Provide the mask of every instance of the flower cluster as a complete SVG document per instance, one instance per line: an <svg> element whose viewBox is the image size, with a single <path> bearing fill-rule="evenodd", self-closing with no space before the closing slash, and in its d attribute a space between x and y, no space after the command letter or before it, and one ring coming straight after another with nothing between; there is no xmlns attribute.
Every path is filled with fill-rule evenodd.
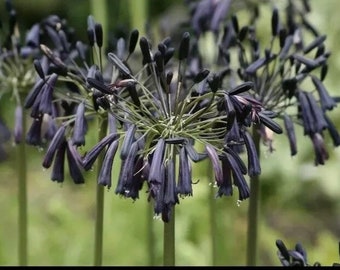
<svg viewBox="0 0 340 270"><path fill-rule="evenodd" d="M325 112L337 106L335 100L329 96L322 82L326 74L328 53L324 46L325 36L318 35L297 6L289 1L287 26L280 22L278 10L274 8L272 18L272 37L269 45L261 56L260 41L256 36L255 25L256 15L251 25L239 28L237 17L233 14L223 27L223 34L218 45L219 59L214 70L199 53L199 44L201 33L210 29L217 37L221 35L219 29L225 19L220 10L228 11L230 1L216 1L212 17L201 10L208 2L202 1L194 8L193 19L194 33L185 30L178 44L173 44L171 37L166 37L155 46L149 37L139 37L138 29L131 31L128 40L118 37L116 46L103 57L103 28L90 14L87 21L88 44L73 40L72 32L65 21L53 14L32 28L29 40L42 52L34 59L34 67L38 75L34 86L23 104L34 120L25 140L32 145L42 145L49 142L42 165L46 168L52 167L51 180L59 182L64 182L64 163L67 158L70 176L76 184L84 183L83 173L91 169L102 152L103 156L97 183L108 188L112 187L112 169L114 160L119 152L120 170L114 193L134 200L139 198L139 192L145 184L149 195L154 204L154 212L166 222L170 219L172 206L179 203L179 198L193 195L192 164L206 159L210 160L214 171L217 196L232 196L234 187L238 190L240 200L248 199L250 192L245 176L256 176L262 172L256 147L249 129L254 125L268 141L270 131L279 134L284 131L273 119L277 117L283 118L292 149L292 156L297 151L292 117L286 113L291 106L298 108L293 119L304 126L305 135L310 137L315 148L316 164L323 164L328 156L323 139L323 130L329 129L335 145L339 145L338 134ZM86 146L86 135L93 118L107 123L106 135L85 153L80 150ZM315 35L314 41L304 47L302 33L305 29ZM302 84L308 79L312 81L317 91L302 90ZM238 62L235 69L231 54L237 55ZM307 53L317 50L314 59L308 58ZM245 152L247 156L247 165L240 155ZM321 68L320 76L311 73Z"/></svg>
<svg viewBox="0 0 340 270"><path fill-rule="evenodd" d="M268 41L257 35L257 22L260 18L259 9L255 6L250 24L241 26L235 13L227 20L220 11L230 9L230 1L201 1L197 2L193 9L191 23L198 38L205 32L210 31L214 33L218 44L218 60L216 64L225 68L229 68L229 72L234 75L235 80L242 82L253 82L254 86L251 93L254 99L258 101L267 109L275 113L270 116L282 119L290 145L291 155L296 155L298 151L294 125L297 124L303 126L304 135L310 137L315 153L315 165L323 165L329 156L324 139L324 132L328 131L335 147L340 144L340 136L331 120L327 115L327 111L333 110L337 105L338 98L330 96L323 82L327 74L328 67L327 62L330 54L325 45L326 35L320 34L316 27L309 21L307 16L311 8L308 1L289 1L285 10L285 20L280 19L282 15L277 7L273 7L271 19L268 29L270 31ZM265 143L273 150L272 141L272 134L262 125L259 130ZM211 10L210 16L204 11ZM222 26L221 20L227 21Z"/></svg>
<svg viewBox="0 0 340 270"><path fill-rule="evenodd" d="M128 42L122 38L118 39L116 49L107 54L108 65L103 66L101 55L103 35L101 26L92 16L88 16L88 30L89 44L85 45L81 41L71 42L62 21L56 16L50 16L37 26L49 35L50 44L39 43L43 56L35 59L34 65L39 77L25 101L24 107L31 110L30 116L35 119L27 135L27 142L33 145L42 145L46 139L50 141L42 165L47 169L53 165L51 179L58 182L64 182L64 161L66 156L71 177L76 184L84 183L83 172L90 170L101 152L105 153L98 179L98 183L110 188L112 165L118 149L121 162L120 174L114 193L137 200L142 186L146 181L149 196L154 202L155 214L160 215L165 222L169 220L172 207L179 202L179 197L192 195L192 162L198 162L206 158L210 159L213 165L218 192L218 196L233 194L233 186L237 186L240 201L249 197L249 189L245 176L252 176L261 173L260 165L252 137L247 129L253 124L263 124L280 134L282 129L270 118L271 113L263 107L261 103L248 94L255 85L250 81L231 87L226 72L213 72L203 67L198 69L194 64L197 59L195 48L195 43L191 44L190 32L184 32L179 44L173 46L171 38L167 37L157 45L155 51L148 37L139 37L138 29L131 32ZM107 135L85 154L81 154L79 150L85 143L88 123L94 116L108 122ZM247 167L239 155L239 148L245 148L249 157ZM140 51L135 51L138 43Z"/></svg>
<svg viewBox="0 0 340 270"><path fill-rule="evenodd" d="M10 1L6 1L6 10L8 14L8 33L4 28L3 30L1 40L2 42L0 52L0 77L1 97L7 97L14 102L15 106L14 121L14 129L13 134L15 144L22 142L24 134L23 127L23 101L28 92L35 82L35 71L33 65L32 66L33 59L39 51L37 48L38 44L32 40L30 34L27 35L22 43L19 29L17 21L17 14L15 9ZM10 131L5 128L1 128L2 138L3 136L2 142L9 140L11 136Z"/></svg>
<svg viewBox="0 0 340 270"><path fill-rule="evenodd" d="M296 266L300 267L315 266L321 266L320 262L316 262L312 265L308 264L307 257L307 253L306 251L300 243L296 244L294 249L292 250L288 250L282 240L277 240L276 243L278 250L277 254L282 266ZM333 266L340 266L340 264L338 263L333 263ZM339 253L340 255L340 251L339 249Z"/></svg>

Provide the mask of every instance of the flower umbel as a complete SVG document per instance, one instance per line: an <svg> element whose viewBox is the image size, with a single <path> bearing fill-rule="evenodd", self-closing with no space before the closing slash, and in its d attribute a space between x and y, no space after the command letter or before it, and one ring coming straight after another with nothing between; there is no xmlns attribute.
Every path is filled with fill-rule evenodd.
<svg viewBox="0 0 340 270"><path fill-rule="evenodd" d="M219 47L220 58L224 59L224 65L229 66L233 65L231 54L235 52L238 56L237 70L235 72L241 81L248 82L253 82L253 98L261 103L267 109L275 113L266 116L284 119L285 131L289 140L292 155L297 154L298 150L293 123L303 126L304 134L310 138L315 150L315 165L323 165L329 156L324 140L325 129L331 131L334 146L339 146L338 133L327 115L327 111L332 110L337 106L337 99L330 96L323 82L326 76L328 68L327 62L330 54L325 45L326 35L319 34L315 27L308 20L307 15L310 10L309 5L297 2L289 1L286 10L287 21L281 20L279 10L273 6L271 22L271 37L266 45L257 37L255 19L252 25L245 25L240 29L236 15L232 16L224 30ZM266 141L267 135L266 129L261 128L262 137ZM262 118L262 124L266 126L266 117ZM274 149L270 143L270 150ZM260 48L264 48L263 53Z"/></svg>
<svg viewBox="0 0 340 270"><path fill-rule="evenodd" d="M39 76L34 88L26 99L25 108L32 108L31 115L35 120L28 137L33 144L42 144L41 127L45 118L55 124L61 124L60 128L54 128L54 136L47 151L43 165L47 167L51 166L54 158L52 180L63 182L63 171L64 153L67 157L71 176L75 183L83 183L80 166L86 171L90 170L101 152L105 151L102 167L99 174L98 183L111 188L111 171L118 149L121 162L120 173L115 192L125 197L137 199L145 181L150 198L154 201L155 214L161 215L164 221L168 221L171 214L172 207L179 202L180 197L193 195L192 162L196 163L208 157L212 160L219 190L217 196L232 195L232 185L239 189L239 199L243 200L249 197L249 189L245 176L248 172L252 175L260 174L260 165L252 143L252 139L246 130L253 124L262 123L275 132L280 133L281 129L271 118L271 114L256 100L249 93L255 85L251 81L232 87L228 80L228 70L212 73L203 66L198 68L192 64L198 59L195 51L196 41L192 39L189 32L184 32L177 49L173 47L171 38L167 37L157 45L158 50L153 51L150 41L147 37L139 37L138 30L132 31L128 42L120 38L115 51L111 51L107 54L108 66L103 70L101 60L99 65L91 63L87 56L86 51L93 55L90 59L100 59L97 49L101 47L101 33L92 16L88 20L88 34L91 50L86 50L87 46L80 42L72 43L68 40L66 24L56 17L48 17L41 25L48 33L54 48L39 44L44 57L35 61L36 70ZM85 137L88 123L93 116L109 120L109 129L106 137L83 155L77 152L82 148L87 147ZM248 169L239 156L240 152L244 147L248 152ZM138 44L141 51L136 50Z"/></svg>
<svg viewBox="0 0 340 270"><path fill-rule="evenodd" d="M279 239L277 240L276 241L276 245L278 249L277 254L282 266L297 266L301 267L316 266L316 267L321 266L320 262L316 262L312 265L309 264L307 260L307 253L306 251L300 243L296 244L294 249L289 251L283 241ZM338 263L333 263L332 267L333 266L339 266L340 264ZM339 249L340 247L340 242L339 244ZM340 248L339 250L339 255L340 253Z"/></svg>

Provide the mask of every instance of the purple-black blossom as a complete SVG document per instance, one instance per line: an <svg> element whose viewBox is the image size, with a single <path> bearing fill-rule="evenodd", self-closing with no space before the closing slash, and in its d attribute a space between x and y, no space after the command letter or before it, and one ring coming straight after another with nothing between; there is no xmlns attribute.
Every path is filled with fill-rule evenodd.
<svg viewBox="0 0 340 270"><path fill-rule="evenodd" d="M295 132L292 123L300 123L313 143L317 164L323 164L328 157L323 138L325 130L329 130L336 145L339 137L326 114L326 110L335 109L336 100L326 93L324 81L327 71L326 64L330 54L323 49L325 37L316 36L306 47L298 31L306 29L299 19L301 15L290 2L290 12L287 26L281 19L280 10L274 8L271 20L271 39L279 42L279 46L262 46L256 32L256 15L251 21L252 25L240 25L236 15L226 16L232 1L215 1L200 1L192 5L191 22L192 31L183 31L182 37L177 44L169 36L155 45L149 36L139 37L139 32L135 29L128 35L129 39L119 38L115 47L106 53L107 66L103 65L101 53L104 46L102 28L91 15L87 19L88 45L80 41L70 42L67 25L56 16L48 17L40 26L51 42L48 46L30 37L31 44L38 44L43 56L40 62L35 61L37 80L24 105L36 120L29 133L29 142L38 145L44 143L42 126L45 118L55 120L51 123L65 126L65 137L51 124L50 143L43 165L50 168L54 156L52 180L63 182L63 161L67 158L70 174L76 183L83 183L82 171L89 171L97 160L102 160L97 182L109 188L116 183L115 193L134 200L138 198L141 188L146 187L149 199L154 203L154 212L166 222L171 218L172 209L182 197L193 195L193 164L209 158L211 162L218 190L216 196L231 196L235 187L238 191L239 200L246 200L251 195L246 178L261 174L259 154L249 129L255 127L264 140L269 130L277 134L285 132L277 121L283 119L288 107L295 106L297 110L296 114L285 118L285 130L288 134L292 155L297 152ZM205 31L213 31L215 37L222 36L216 45L219 55L214 71L211 63L206 63L199 51L199 40ZM109 121L109 127L101 132L106 135L91 146L86 139L90 119ZM307 79L316 87L314 92L299 87ZM119 169L119 179L112 179L112 169ZM321 69L321 77L310 73ZM113 161L120 158L120 168ZM242 155L247 155L247 162L243 162ZM237 57L231 58L232 49ZM316 57L310 56L317 51Z"/></svg>

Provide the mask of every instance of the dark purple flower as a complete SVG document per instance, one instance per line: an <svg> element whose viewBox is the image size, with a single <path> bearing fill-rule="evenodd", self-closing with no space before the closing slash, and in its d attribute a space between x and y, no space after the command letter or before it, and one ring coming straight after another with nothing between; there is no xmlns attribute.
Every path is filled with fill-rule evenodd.
<svg viewBox="0 0 340 270"><path fill-rule="evenodd" d="M211 161L213 168L214 173L215 175L215 179L216 183L222 183L223 179L223 174L219 158L216 150L213 146L209 145L206 145L206 149L208 156Z"/></svg>
<svg viewBox="0 0 340 270"><path fill-rule="evenodd" d="M39 117L34 119L32 122L31 126L28 131L26 135L26 143L30 145L39 146L42 144L41 135L42 116Z"/></svg>
<svg viewBox="0 0 340 270"><path fill-rule="evenodd" d="M111 143L108 147L105 154L103 161L102 167L100 168L100 172L98 178L98 184L105 186L108 188L112 187L111 186L112 172L112 168L115 155L118 148L118 141L116 140Z"/></svg>
<svg viewBox="0 0 340 270"><path fill-rule="evenodd" d="M294 125L290 115L289 117L289 115L285 113L283 117L284 117L284 124L290 147L291 156L292 156L296 155L297 151L297 143L296 138Z"/></svg>
<svg viewBox="0 0 340 270"><path fill-rule="evenodd" d="M160 181L159 185L153 185L152 189L150 193L153 194L154 200L155 198L154 211L157 216L158 215L162 213L165 207L164 199L165 185L165 171L166 169L164 164L161 164L160 168L159 169L159 173ZM167 216L166 219L167 221Z"/></svg>
<svg viewBox="0 0 340 270"><path fill-rule="evenodd" d="M174 162L171 158L167 163L165 172L166 176L164 180L165 182L165 188L164 193L165 191L164 198L164 203L167 205L172 206L176 204L177 203L179 203L176 191L176 184L175 167Z"/></svg>
<svg viewBox="0 0 340 270"><path fill-rule="evenodd" d="M197 4L193 6L192 16L191 20L191 24L195 34L199 36L203 33L210 30L217 34L221 24L228 14L229 9L231 1L229 0L212 1L208 0L202 0L197 2Z"/></svg>
<svg viewBox="0 0 340 270"><path fill-rule="evenodd" d="M61 125L57 131L55 135L51 141L45 155L42 165L44 168L48 168L51 166L55 153L61 145L65 140L65 133L66 127L65 125Z"/></svg>
<svg viewBox="0 0 340 270"><path fill-rule="evenodd" d="M221 183L217 183L218 191L216 195L217 197L226 196L232 196L233 194L233 190L232 171L230 167L229 162L225 159L227 158L222 158L221 162L222 164L222 168L223 180Z"/></svg>
<svg viewBox="0 0 340 270"><path fill-rule="evenodd" d="M120 153L120 157L122 160L126 159L129 152L132 144L135 140L135 138L136 126L133 124L131 124L127 129L122 145Z"/></svg>
<svg viewBox="0 0 340 270"><path fill-rule="evenodd" d="M152 160L148 177L148 180L152 186L154 183L155 185L159 185L162 181L161 166L162 168L165 146L165 142L163 138L160 138L155 146L155 148L154 152L152 156Z"/></svg>
<svg viewBox="0 0 340 270"><path fill-rule="evenodd" d="M67 145L66 146L66 154L68 163L69 171L70 175L73 180L75 184L81 184L85 183L84 178L81 171L81 166L80 162L79 157L77 154L76 150L75 150L73 145L69 141Z"/></svg>
<svg viewBox="0 0 340 270"><path fill-rule="evenodd" d="M77 108L74 125L73 130L73 134L72 141L74 145L78 146L85 145L85 135L87 128L87 124L85 116L85 105L82 101L77 107Z"/></svg>
<svg viewBox="0 0 340 270"><path fill-rule="evenodd" d="M86 154L83 159L82 163L85 170L89 170L90 169L105 146L112 142L116 140L119 136L118 134L113 133L106 136L96 145L88 152Z"/></svg>
<svg viewBox="0 0 340 270"><path fill-rule="evenodd" d="M118 184L116 190L116 194L120 194L126 197L131 197L131 189L134 183L134 170L137 152L138 150L138 146L137 142L133 142L130 148L127 156L124 160L124 165L122 165L121 171L119 177Z"/></svg>
<svg viewBox="0 0 340 270"><path fill-rule="evenodd" d="M250 196L250 192L249 187L245 179L244 174L239 164L235 158L231 155L228 153L226 153L226 160L228 163L232 172L233 181L234 185L238 188L239 194L239 200L241 201L246 199Z"/></svg>
<svg viewBox="0 0 340 270"><path fill-rule="evenodd" d="M56 182L61 183L64 181L64 170L65 156L67 144L67 142L66 140L62 142L62 143L56 152L53 165L51 176L51 180Z"/></svg>
<svg viewBox="0 0 340 270"><path fill-rule="evenodd" d="M46 82L42 79L38 79L40 80L37 80L31 90L26 97L24 103L24 108L26 108L27 109L32 107L35 101L35 100L39 94L45 83Z"/></svg>
<svg viewBox="0 0 340 270"><path fill-rule="evenodd" d="M39 106L39 113L44 114L46 113L47 114L51 115L52 113L52 103L53 91L56 81L57 83L58 75L54 73L47 79L47 80L46 84L43 86L40 99Z"/></svg>
<svg viewBox="0 0 340 270"><path fill-rule="evenodd" d="M181 196L192 196L193 193L192 188L192 173L191 166L186 149L185 147L181 147L179 155L179 170L177 188L176 187L177 193Z"/></svg>
<svg viewBox="0 0 340 270"><path fill-rule="evenodd" d="M300 267L317 266L321 266L320 262L316 262L312 265L309 264L307 258L307 253L306 251L300 243L297 243L294 248L295 249L289 250L285 245L282 240L278 239L277 241L276 239L276 247L278 248L278 252L277 254L282 266L291 267ZM333 266L338 266L338 264L334 262Z"/></svg>
<svg viewBox="0 0 340 270"><path fill-rule="evenodd" d="M246 131L245 131L241 133L247 150L248 164L248 173L250 177L252 177L260 174L261 173L261 169L258 155L257 150L255 146L254 142L250 134Z"/></svg>
<svg viewBox="0 0 340 270"><path fill-rule="evenodd" d="M329 156L322 134L318 133L313 133L315 134L311 135L311 139L314 147L315 155L315 165L324 165L325 161L329 158Z"/></svg>
<svg viewBox="0 0 340 270"><path fill-rule="evenodd" d="M336 103L333 98L331 98L325 87L321 81L314 75L310 75L312 76L312 80L318 92L320 99L321 105L322 111L331 110L335 107L336 107Z"/></svg>
<svg viewBox="0 0 340 270"><path fill-rule="evenodd" d="M25 44L28 46L37 48L39 47L40 39L40 27L39 23L35 23L27 33L25 39Z"/></svg>

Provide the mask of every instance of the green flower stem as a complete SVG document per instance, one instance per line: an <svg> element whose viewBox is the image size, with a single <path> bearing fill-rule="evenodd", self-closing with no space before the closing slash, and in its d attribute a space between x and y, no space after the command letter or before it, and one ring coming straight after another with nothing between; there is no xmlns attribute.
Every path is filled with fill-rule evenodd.
<svg viewBox="0 0 340 270"><path fill-rule="evenodd" d="M101 23L103 32L103 46L106 47L108 38L108 17L109 19L108 12L108 7L107 0L90 0L90 10L94 19L100 23Z"/></svg>
<svg viewBox="0 0 340 270"><path fill-rule="evenodd" d="M258 216L260 197L260 184L259 180L260 180L259 176L255 176L250 179L250 193L248 213L248 220L247 243L247 255L246 260L247 266L256 266L257 260L258 231ZM253 137L254 143L259 157L260 159L260 135L257 128L253 126Z"/></svg>
<svg viewBox="0 0 340 270"><path fill-rule="evenodd" d="M17 163L18 173L18 204L19 208L18 219L18 246L19 266L27 266L27 206L27 175L26 152L26 145L24 140L17 145L17 159L18 165ZM21 134L26 134L26 119L24 113L22 123L23 133Z"/></svg>
<svg viewBox="0 0 340 270"><path fill-rule="evenodd" d="M164 222L164 233L163 252L163 256L164 266L175 266L175 206L173 206L172 210L172 214L170 218L169 222Z"/></svg>
<svg viewBox="0 0 340 270"><path fill-rule="evenodd" d="M100 266L102 265L103 235L103 221L104 201L104 191L103 193L104 187L102 186L97 184L96 195L96 211L95 232L95 240L94 261L94 266Z"/></svg>
<svg viewBox="0 0 340 270"><path fill-rule="evenodd" d="M163 246L163 266L175 266L175 205L173 205L171 214L168 222L164 222L164 230L163 235L164 239ZM172 153L171 157L174 161L174 172L176 176L176 157L175 148L172 144L171 149L171 153Z"/></svg>
<svg viewBox="0 0 340 270"><path fill-rule="evenodd" d="M96 210L95 233L95 239L94 262L94 266L102 266L103 248L103 231L104 209L104 186L96 184ZM98 122L98 129L99 127L98 135L98 141L105 137L107 132L107 124L108 126L107 118L103 119L104 118L99 117ZM97 160L97 172L96 176L98 177L100 172L105 153L103 151L99 156Z"/></svg>
<svg viewBox="0 0 340 270"><path fill-rule="evenodd" d="M129 17L130 29L138 29L140 36L145 36L145 27L147 22L148 14L148 9L149 1L147 0L137 0L139 1L133 0L125 0L121 2L123 2L127 4L128 11Z"/></svg>
<svg viewBox="0 0 340 270"><path fill-rule="evenodd" d="M210 222L211 242L211 249L212 253L211 254L212 266L216 266L218 261L217 250L218 252L218 243L217 238L218 240L217 220L216 211L217 211L216 207L215 190L213 185L210 186L210 191L208 195L209 197L209 216ZM213 170L210 163L209 162L208 169L209 179L214 179Z"/></svg>
<svg viewBox="0 0 340 270"><path fill-rule="evenodd" d="M149 266L155 266L156 258L155 259L156 250L154 232L154 218L153 220L154 214L154 209L152 204L151 203L147 205L148 216L147 214L148 219L147 234L148 248L148 252Z"/></svg>
<svg viewBox="0 0 340 270"><path fill-rule="evenodd" d="M103 230L104 208L104 186L96 184L96 210L95 233L95 238L94 261L94 266L102 266L103 248ZM90 9L92 14L96 21L101 22L103 33L103 43L105 47L107 43L108 29L108 9L107 0L90 0ZM107 130L107 120L100 117L98 119L98 141L105 137ZM96 176L98 177L99 175L105 153L101 153L98 158L96 165L97 172ZM100 67L104 66L103 65L101 59L101 55L102 51L100 49L99 54Z"/></svg>
<svg viewBox="0 0 340 270"><path fill-rule="evenodd" d="M145 25L148 17L148 4L149 6L148 0L141 0L137 1L133 0L124 0L127 2L130 27L130 29L138 29L140 36L145 36ZM148 250L149 266L154 266L156 262L155 254L155 248L156 246L154 234L154 222L153 218L154 214L154 209L151 203L147 208L148 213L148 217L147 236L147 244ZM155 82L158 83L157 78L155 78Z"/></svg>

